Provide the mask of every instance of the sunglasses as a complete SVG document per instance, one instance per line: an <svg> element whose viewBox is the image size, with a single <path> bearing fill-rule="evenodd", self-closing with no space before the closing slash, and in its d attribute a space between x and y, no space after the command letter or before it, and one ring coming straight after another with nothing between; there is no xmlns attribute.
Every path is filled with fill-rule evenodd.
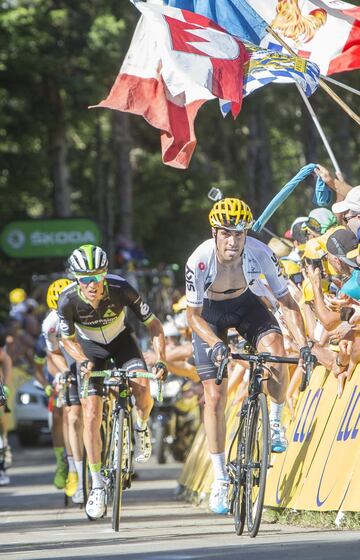
<svg viewBox="0 0 360 560"><path fill-rule="evenodd" d="M358 217L358 214L354 214L350 216L345 216L343 217L343 221L347 224L350 220L356 217Z"/></svg>
<svg viewBox="0 0 360 560"><path fill-rule="evenodd" d="M101 281L105 278L106 274L102 273L103 274L97 274L90 276L79 277L78 279L81 284L88 285L93 282L97 283Z"/></svg>
<svg viewBox="0 0 360 560"><path fill-rule="evenodd" d="M301 229L306 232L310 230L311 231L317 233L321 233L321 225L319 221L312 217L302 224Z"/></svg>

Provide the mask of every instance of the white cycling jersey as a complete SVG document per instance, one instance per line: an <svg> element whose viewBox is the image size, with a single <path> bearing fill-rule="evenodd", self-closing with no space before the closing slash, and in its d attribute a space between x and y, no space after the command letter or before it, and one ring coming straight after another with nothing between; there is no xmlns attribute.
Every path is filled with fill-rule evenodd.
<svg viewBox="0 0 360 560"><path fill-rule="evenodd" d="M265 279L273 294L276 298L280 298L288 292L287 280L282 275L277 257L269 247L262 242L252 237L246 237L242 263L242 270L238 270L240 275L245 277L247 288L248 286L255 295L264 295L263 284L259 275L264 275ZM214 239L209 239L201 244L192 254L187 262L185 272L187 305L191 307L199 307L203 305L203 299L211 299L208 293L209 289L216 280L217 272L217 268L216 247Z"/></svg>

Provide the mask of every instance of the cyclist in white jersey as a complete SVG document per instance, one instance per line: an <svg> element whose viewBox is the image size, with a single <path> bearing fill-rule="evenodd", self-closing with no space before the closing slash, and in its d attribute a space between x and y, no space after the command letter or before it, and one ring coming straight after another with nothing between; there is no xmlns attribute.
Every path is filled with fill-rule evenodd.
<svg viewBox="0 0 360 560"><path fill-rule="evenodd" d="M282 275L277 258L271 250L262 242L246 235L253 222L251 209L240 199L226 198L215 203L209 215L209 220L212 227L212 238L201 244L188 259L185 271L188 321L193 333L195 365L204 387L205 399L204 424L215 476L210 497L210 508L217 513L228 513L228 478L225 466L225 409L227 394L227 379L220 385L215 384L217 369L222 360L229 354L226 342L227 328L234 327L256 350L269 352L275 355L285 356L282 333L276 319L259 298L263 295L259 275L264 275L268 285L281 306L286 321L291 324L300 352L301 359L311 352L307 345L304 323L299 308L289 293L286 280ZM273 453L286 451L287 443L280 424L288 382L287 367L279 366L273 369L272 377L266 384L271 399L270 416Z"/></svg>

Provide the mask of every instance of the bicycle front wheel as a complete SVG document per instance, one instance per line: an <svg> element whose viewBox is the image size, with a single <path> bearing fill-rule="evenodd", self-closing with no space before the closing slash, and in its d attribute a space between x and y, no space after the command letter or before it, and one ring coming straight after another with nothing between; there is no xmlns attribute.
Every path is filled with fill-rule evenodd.
<svg viewBox="0 0 360 560"><path fill-rule="evenodd" d="M269 464L270 450L270 437L269 418L266 398L264 394L260 393L255 401L253 401L249 404L250 408L248 415L248 426L245 453L246 475L246 502L247 524L250 537L254 537L257 535L261 521L265 493L267 472Z"/></svg>
<svg viewBox="0 0 360 560"><path fill-rule="evenodd" d="M112 527L114 531L118 532L120 523L123 490L131 486L131 432L129 418L125 415L125 411L121 408L116 422L117 426L116 440L117 442L115 456L114 466L116 470L115 481L115 486L113 499L112 522Z"/></svg>
<svg viewBox="0 0 360 560"><path fill-rule="evenodd" d="M237 444L236 469L234 484L234 495L233 510L235 526L235 531L238 536L242 535L244 527L246 515L245 485L246 481L245 472L245 452L246 430L246 414L243 414L243 409L241 410L240 423Z"/></svg>

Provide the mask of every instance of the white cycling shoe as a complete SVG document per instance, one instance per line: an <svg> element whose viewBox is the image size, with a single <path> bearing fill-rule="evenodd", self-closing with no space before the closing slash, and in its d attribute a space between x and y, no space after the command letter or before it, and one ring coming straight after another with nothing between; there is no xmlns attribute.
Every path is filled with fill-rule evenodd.
<svg viewBox="0 0 360 560"><path fill-rule="evenodd" d="M85 510L88 517L92 520L100 519L104 516L105 510L105 488L96 488L91 490L86 505Z"/></svg>
<svg viewBox="0 0 360 560"><path fill-rule="evenodd" d="M229 480L217 479L212 484L211 492L209 500L209 506L212 512L219 514L227 514L229 511L229 500L228 496L229 488Z"/></svg>
<svg viewBox="0 0 360 560"><path fill-rule="evenodd" d="M77 504L82 505L84 502L84 493L82 488L79 489L78 488L74 494L73 494L72 498L72 502L75 504Z"/></svg>
<svg viewBox="0 0 360 560"><path fill-rule="evenodd" d="M5 486L10 484L10 478L6 473L4 470L0 470L0 486Z"/></svg>
<svg viewBox="0 0 360 560"><path fill-rule="evenodd" d="M134 453L135 461L139 463L145 463L150 459L152 451L152 447L150 433L147 425L146 428L142 430L136 427L134 431L135 433L135 449Z"/></svg>

